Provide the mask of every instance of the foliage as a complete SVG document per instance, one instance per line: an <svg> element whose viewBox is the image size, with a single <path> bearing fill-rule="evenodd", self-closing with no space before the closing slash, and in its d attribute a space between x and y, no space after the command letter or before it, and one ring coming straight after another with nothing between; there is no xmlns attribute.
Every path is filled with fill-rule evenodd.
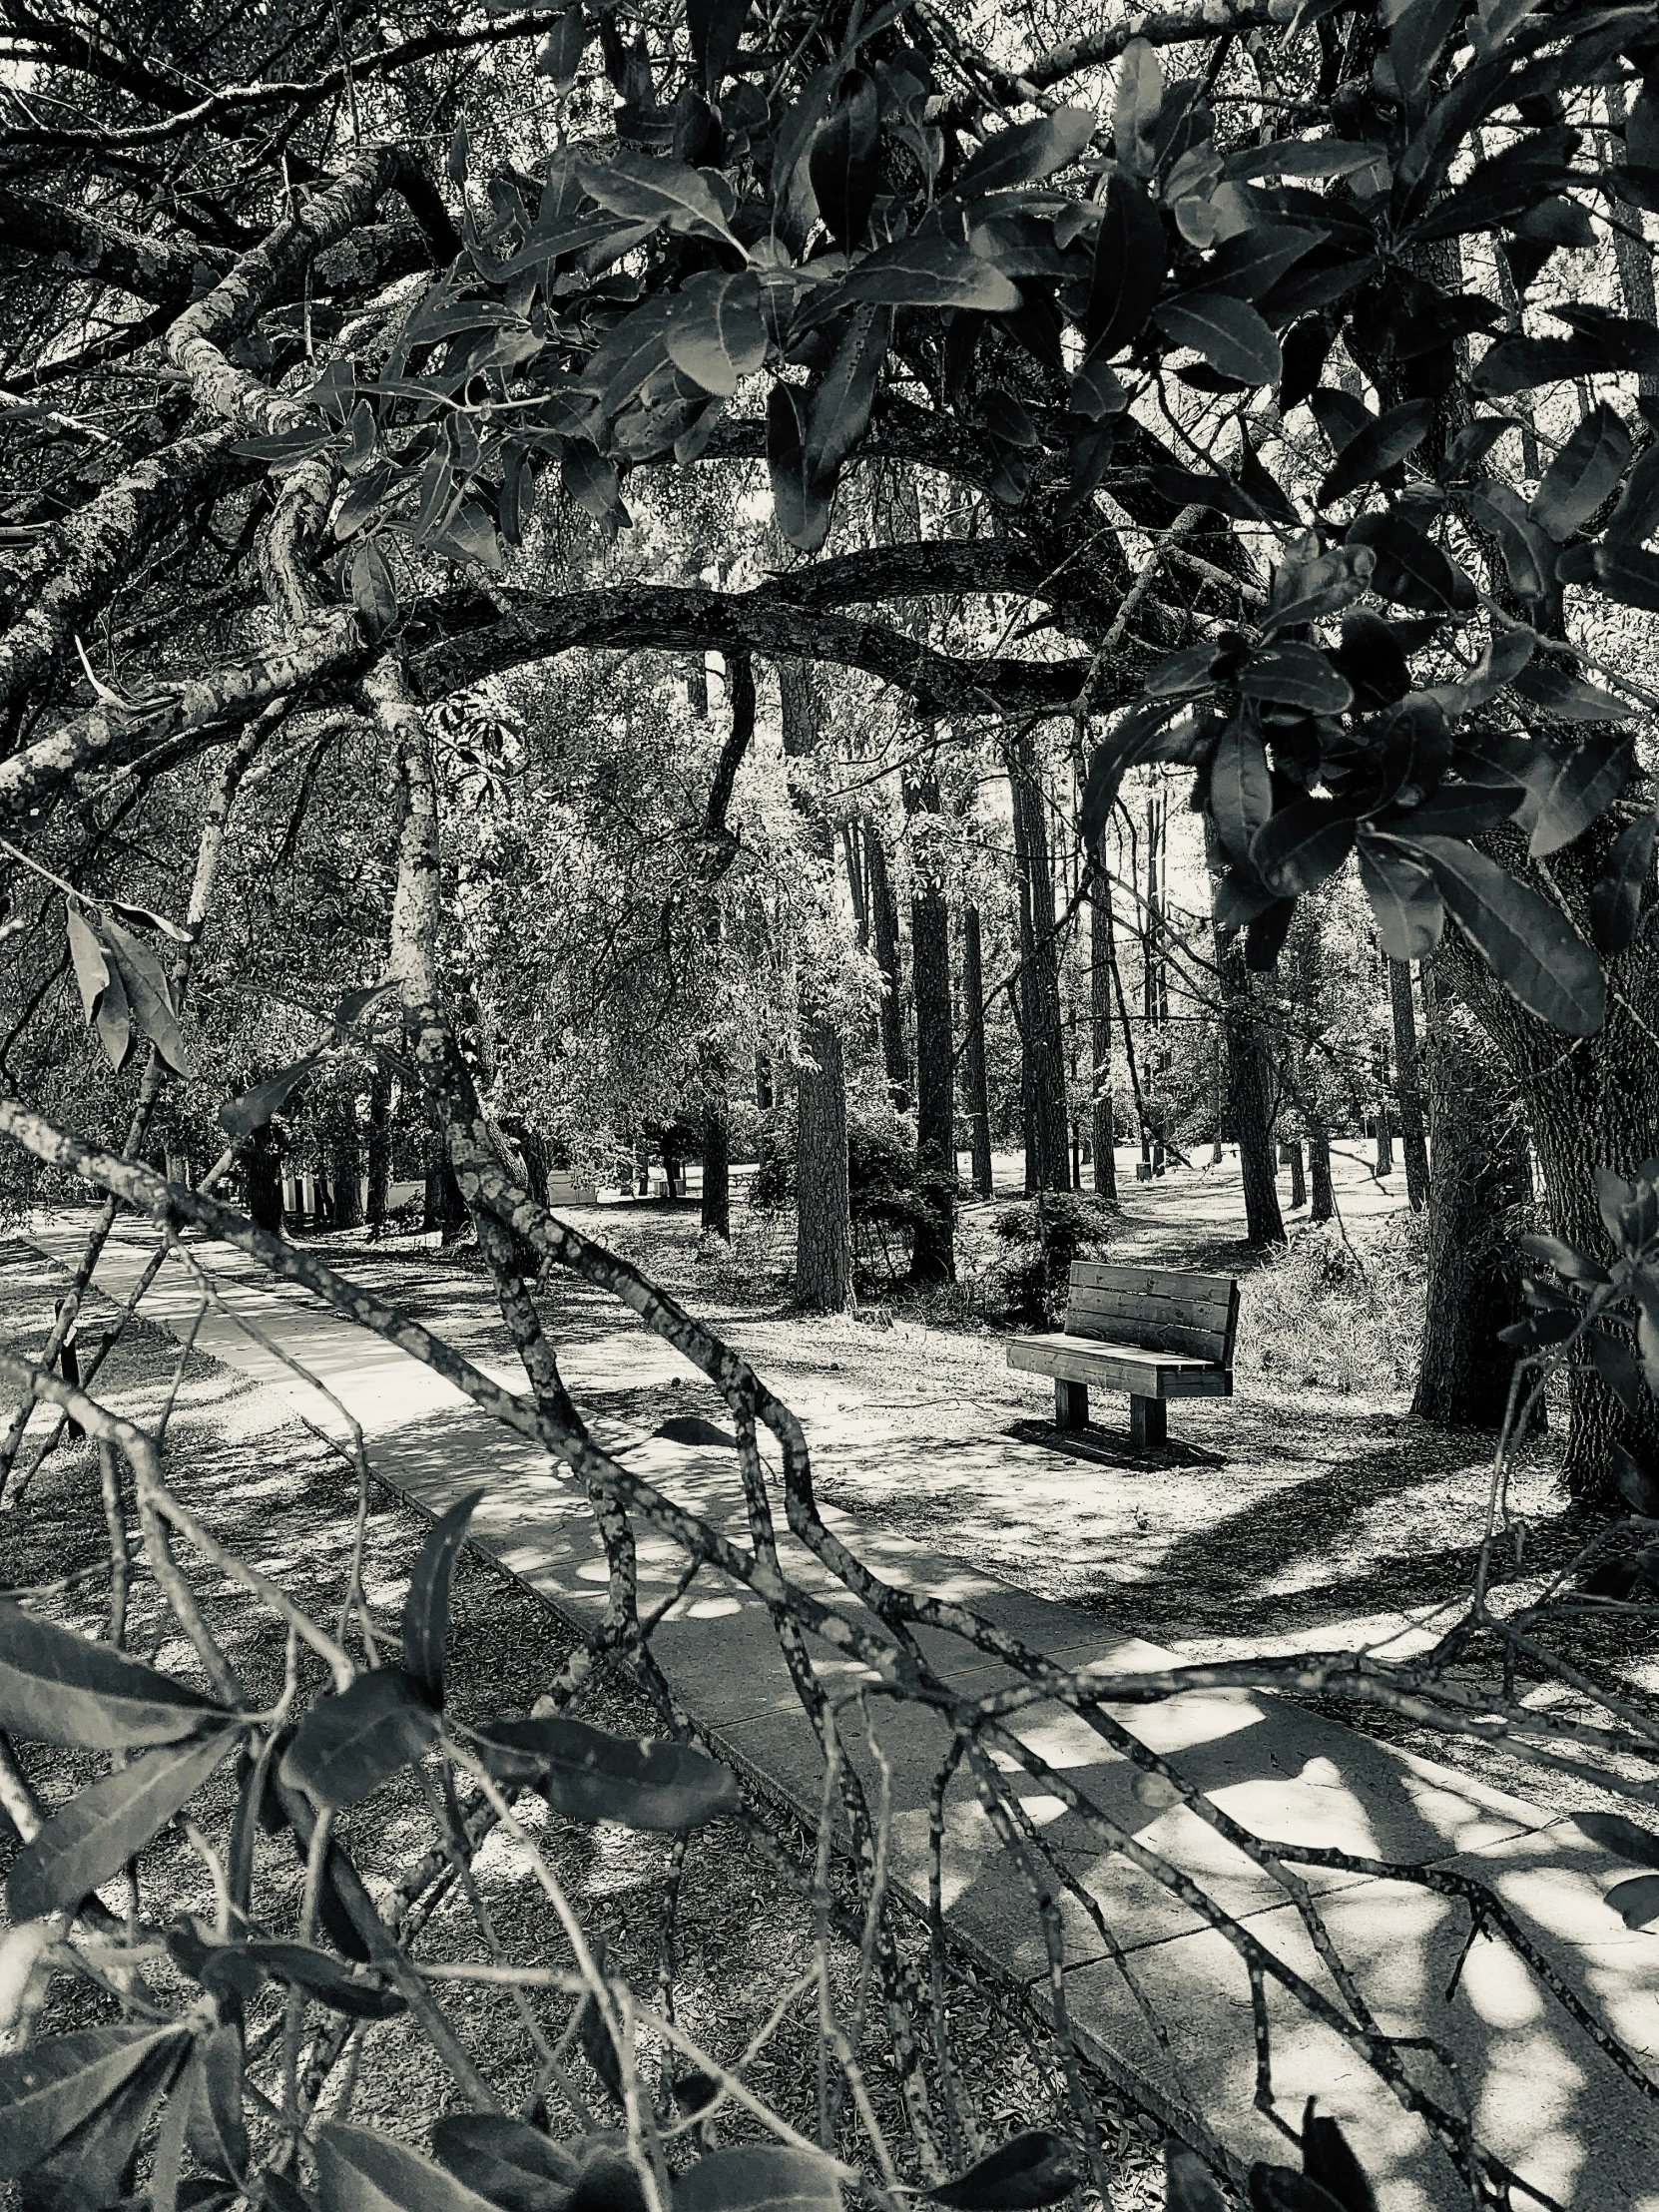
<svg viewBox="0 0 1659 2212"><path fill-rule="evenodd" d="M1285 1387L1330 1389L1344 1395L1382 1395L1408 1385L1414 1375L1421 1333L1425 1260L1421 1217L1401 1211L1355 1249L1335 1224L1306 1225L1294 1231L1283 1250L1246 1278L1241 1288L1236 1364Z"/></svg>
<svg viewBox="0 0 1659 2212"><path fill-rule="evenodd" d="M998 1209L991 1219L991 1230L1007 1252L986 1299L987 1310L1043 1327L1056 1326L1063 1311L1071 1266L1078 1257L1107 1250L1117 1225L1118 1208L1110 1202L1076 1193L1040 1192L1032 1198Z"/></svg>

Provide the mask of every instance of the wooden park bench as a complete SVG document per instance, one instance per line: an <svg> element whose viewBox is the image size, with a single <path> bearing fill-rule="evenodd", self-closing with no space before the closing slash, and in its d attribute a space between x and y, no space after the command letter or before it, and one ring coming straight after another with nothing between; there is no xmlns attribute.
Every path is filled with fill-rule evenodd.
<svg viewBox="0 0 1659 2212"><path fill-rule="evenodd" d="M1223 1277L1079 1261L1072 1265L1064 1332L1012 1340L1006 1350L1009 1367L1055 1378L1056 1423L1064 1431L1087 1424L1089 1385L1129 1392L1132 1442L1140 1449L1166 1441L1166 1406L1172 1398L1232 1395L1232 1359L1239 1307L1238 1283Z"/></svg>

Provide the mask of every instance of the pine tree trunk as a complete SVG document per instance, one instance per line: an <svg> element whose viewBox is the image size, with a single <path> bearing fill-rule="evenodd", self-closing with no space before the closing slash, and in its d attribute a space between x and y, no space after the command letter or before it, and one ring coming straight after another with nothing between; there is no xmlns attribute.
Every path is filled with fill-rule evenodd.
<svg viewBox="0 0 1659 2212"><path fill-rule="evenodd" d="M892 890L880 825L873 820L865 819L862 839L871 942L884 987L879 1008L879 1033L883 1065L894 1105L902 1110L910 1105L910 1069L906 1043L896 899Z"/></svg>
<svg viewBox="0 0 1659 2212"><path fill-rule="evenodd" d="M979 910L970 904L963 911L963 993L966 1025L964 1060L973 1184L980 1197L992 1196L993 1170L990 1140L984 1022L981 929Z"/></svg>
<svg viewBox="0 0 1659 2212"><path fill-rule="evenodd" d="M1284 1243L1285 1231L1278 1198L1267 1039L1262 1012L1237 936L1218 948L1218 969L1228 1076L1228 1119L1239 1150L1249 1245L1261 1247Z"/></svg>
<svg viewBox="0 0 1659 2212"><path fill-rule="evenodd" d="M1429 1171L1415 1025L1412 974L1408 962L1390 958L1388 963L1395 1062L1397 1073L1396 1090L1401 1154L1404 1167L1408 1203L1412 1211L1420 1211L1428 1200Z"/></svg>
<svg viewBox="0 0 1659 2212"><path fill-rule="evenodd" d="M328 1168L331 1197L332 1226L337 1230L355 1229L361 1225L363 1216L360 1197L361 1155L355 1116L355 1100L343 1101L339 1116L331 1133Z"/></svg>
<svg viewBox="0 0 1659 2212"><path fill-rule="evenodd" d="M852 1302L845 1093L841 1043L838 1031L827 1019L808 1023L803 1039L806 1055L798 1076L798 1161L796 1294L799 1305L815 1312L845 1312Z"/></svg>
<svg viewBox="0 0 1659 2212"><path fill-rule="evenodd" d="M757 1046L755 1062L755 1090L757 1109L764 1113L774 1110L775 1094L771 1054L764 1046Z"/></svg>
<svg viewBox="0 0 1659 2212"><path fill-rule="evenodd" d="M1309 1174L1311 1197L1310 1221L1316 1224L1328 1222L1335 1217L1335 1196L1332 1176L1329 1133L1323 1121L1310 1113L1308 1134Z"/></svg>
<svg viewBox="0 0 1659 2212"><path fill-rule="evenodd" d="M798 1303L812 1311L842 1312L853 1304L845 1086L841 1034L824 1010L806 1002L801 1009L801 1060L797 1080L797 1237L796 1288ZM784 752L787 759L801 759L812 752L816 737L811 668L800 662L779 663ZM811 799L798 793L806 849L829 876L833 870L834 837Z"/></svg>
<svg viewBox="0 0 1659 2212"><path fill-rule="evenodd" d="M1096 1194L1115 1201L1117 1194L1115 1159L1115 1114L1111 1090L1112 1048L1112 965L1114 953L1111 890L1103 845L1090 885L1090 1010L1093 1183Z"/></svg>
<svg viewBox="0 0 1659 2212"><path fill-rule="evenodd" d="M703 1119L703 1168L700 1222L702 1229L730 1242L730 1118L724 1101L714 1099L705 1107Z"/></svg>
<svg viewBox="0 0 1659 2212"><path fill-rule="evenodd" d="M1518 1215L1531 1193L1520 1111L1469 1014L1443 991L1435 990L1428 1001L1427 1066L1435 1170L1427 1212L1427 1279L1419 1374L1411 1410L1434 1425L1498 1429L1504 1417L1515 1357L1498 1334L1521 1317L1521 1257L1516 1240Z"/></svg>
<svg viewBox="0 0 1659 2212"><path fill-rule="evenodd" d="M282 1183L280 1155L275 1134L268 1125L254 1132L246 1162L248 1214L258 1227L273 1234L281 1234L283 1229Z"/></svg>
<svg viewBox="0 0 1659 2212"><path fill-rule="evenodd" d="M912 973L916 1012L917 1167L921 1193L929 1221L918 1225L913 1236L910 1279L919 1285L954 1281L954 1196L956 1179L948 911L942 891L931 881L911 900Z"/></svg>
<svg viewBox="0 0 1659 2212"><path fill-rule="evenodd" d="M1016 829L1016 860L1020 870L1022 959L1021 1026L1026 1067L1028 1190L1068 1190L1070 1183L1063 1033L1054 922L1054 900L1040 772L1025 744L1009 760Z"/></svg>
<svg viewBox="0 0 1659 2212"><path fill-rule="evenodd" d="M1380 1097L1376 1119L1376 1155L1375 1178L1381 1181L1392 1175L1394 1163L1391 1110L1385 1097ZM1386 1081L1386 1068L1382 1071L1382 1080Z"/></svg>
<svg viewBox="0 0 1659 2212"><path fill-rule="evenodd" d="M367 1141L367 1220L376 1234L383 1226L387 1214L390 1167L391 1074L377 1067L370 1084Z"/></svg>
<svg viewBox="0 0 1659 2212"><path fill-rule="evenodd" d="M1292 1140L1288 1146L1291 1181L1290 1205L1293 1212L1307 1205L1307 1189L1303 1146L1301 1140Z"/></svg>

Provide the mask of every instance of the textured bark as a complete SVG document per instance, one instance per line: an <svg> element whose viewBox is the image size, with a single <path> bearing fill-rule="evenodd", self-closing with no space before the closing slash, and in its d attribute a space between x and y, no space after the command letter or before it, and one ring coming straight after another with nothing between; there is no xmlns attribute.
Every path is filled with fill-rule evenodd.
<svg viewBox="0 0 1659 2212"><path fill-rule="evenodd" d="M906 1044L897 906L890 879L880 822L870 818L862 823L863 876L870 944L883 981L883 991L878 1010L878 1030L883 1065L894 1105L903 1111L910 1103L910 1066Z"/></svg>
<svg viewBox="0 0 1659 2212"><path fill-rule="evenodd" d="M370 1083L367 1137L367 1221L377 1231L383 1224L387 1213L391 1162L390 1153L391 1075L383 1069L377 1069Z"/></svg>
<svg viewBox="0 0 1659 2212"><path fill-rule="evenodd" d="M1308 1129L1309 1182L1311 1196L1310 1221L1318 1225L1332 1220L1335 1215L1335 1197L1332 1177L1329 1134L1323 1122L1310 1114Z"/></svg>
<svg viewBox="0 0 1659 2212"><path fill-rule="evenodd" d="M1519 1215L1531 1195L1523 1119L1490 1047L1465 1008L1437 990L1430 999L1426 1055L1435 1170L1428 1210L1428 1270L1419 1374L1411 1410L1436 1425L1497 1429L1503 1421L1515 1357L1497 1335L1521 1317L1521 1258L1516 1240Z"/></svg>
<svg viewBox="0 0 1659 2212"><path fill-rule="evenodd" d="M963 1055L974 1189L984 1198L992 1196L993 1183L984 1028L981 922L977 906L965 906L963 917L963 993L966 1028Z"/></svg>
<svg viewBox="0 0 1659 2212"><path fill-rule="evenodd" d="M852 1304L852 1287L844 1073L840 1035L831 1022L820 1017L804 1024L803 1046L805 1055L798 1076L798 1116L796 1297L807 1310L830 1313L845 1311Z"/></svg>
<svg viewBox="0 0 1659 2212"><path fill-rule="evenodd" d="M1300 1139L1290 1140L1287 1146L1290 1175L1290 1204L1292 1211L1301 1210L1307 1203L1307 1185L1303 1145Z"/></svg>
<svg viewBox="0 0 1659 2212"><path fill-rule="evenodd" d="M730 1240L730 1120L724 1100L713 1100L705 1107L703 1118L703 1168L700 1224L703 1230Z"/></svg>
<svg viewBox="0 0 1659 2212"><path fill-rule="evenodd" d="M335 1229L354 1229L361 1226L363 1218L360 1188L362 1161L353 1101L347 1101L332 1125L327 1160L331 1221Z"/></svg>
<svg viewBox="0 0 1659 2212"><path fill-rule="evenodd" d="M1450 931L1434 965L1469 1006L1500 1054L1509 1087L1524 1104L1539 1168L1550 1231L1603 1261L1612 1255L1594 1194L1594 1169L1602 1165L1624 1175L1659 1153L1659 1084L1653 1035L1659 1028L1659 944L1654 935L1653 885L1650 877L1636 943L1610 966L1615 990L1602 1031L1593 1038L1569 1041L1522 1009ZM1574 1367L1569 1376L1569 1426L1562 1471L1572 1493L1595 1502L1614 1496L1610 1448L1616 1442L1659 1471L1659 1400L1645 1395L1636 1414L1628 1412L1593 1369ZM1605 865L1608 848L1630 816L1630 805L1621 805L1573 845L1550 859L1551 876L1582 927L1590 889ZM1520 839L1497 856L1520 866ZM1440 1174L1436 1128L1435 1180Z"/></svg>
<svg viewBox="0 0 1659 2212"><path fill-rule="evenodd" d="M1112 1043L1112 967L1114 952L1110 880L1103 853L1090 884L1090 1011L1093 1187L1096 1193L1111 1200L1117 1197L1115 1158L1115 1116L1111 1093Z"/></svg>
<svg viewBox="0 0 1659 2212"><path fill-rule="evenodd" d="M917 1165L928 1220L913 1235L910 1280L921 1285L954 1280L955 1110L949 960L949 917L944 893L929 864L931 855L920 851L917 866L925 871L911 905L912 976L916 1015ZM916 807L936 813L937 787L927 783L914 794Z"/></svg>
<svg viewBox="0 0 1659 2212"><path fill-rule="evenodd" d="M1015 822L1016 864L1019 876L1021 940L1021 1033L1025 1073L1027 1193L1070 1188L1064 1049L1054 924L1054 901L1040 770L1026 743L1010 754L1009 767Z"/></svg>
<svg viewBox="0 0 1659 2212"><path fill-rule="evenodd" d="M1262 1247L1283 1243L1285 1235L1277 1188L1267 1035L1263 1011L1237 937L1219 950L1218 964L1228 1071L1228 1118L1239 1149L1249 1244Z"/></svg>
<svg viewBox="0 0 1659 2212"><path fill-rule="evenodd" d="M1428 1200L1429 1170L1415 1020L1411 969L1407 962L1390 958L1388 964L1396 1076L1395 1094L1397 1103L1401 1154L1404 1165L1408 1204L1413 1211L1420 1211Z"/></svg>
<svg viewBox="0 0 1659 2212"><path fill-rule="evenodd" d="M283 1223L280 1152L276 1134L268 1124L253 1134L247 1159L246 1172L249 1216L258 1227L274 1234L281 1234Z"/></svg>
<svg viewBox="0 0 1659 2212"><path fill-rule="evenodd" d="M840 1034L826 1012L808 1002L801 1012L801 1058L797 1075L797 1233L796 1288L798 1303L812 1311L841 1312L853 1304L844 1065ZM785 758L801 759L812 752L817 734L811 671L801 662L786 661L779 668ZM833 864L833 836L810 798L797 792L806 847L828 875Z"/></svg>

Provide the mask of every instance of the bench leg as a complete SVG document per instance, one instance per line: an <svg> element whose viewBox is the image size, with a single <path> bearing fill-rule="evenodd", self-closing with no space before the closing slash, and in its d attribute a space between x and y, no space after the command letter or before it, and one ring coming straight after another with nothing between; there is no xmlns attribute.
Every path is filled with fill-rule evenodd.
<svg viewBox="0 0 1659 2212"><path fill-rule="evenodd" d="M1132 1394L1130 1398L1131 1440L1135 1448L1142 1450L1165 1443L1167 1436L1167 1409L1165 1400Z"/></svg>
<svg viewBox="0 0 1659 2212"><path fill-rule="evenodd" d="M1086 1427L1088 1418L1088 1392L1086 1384L1057 1379L1055 1384L1056 1426L1063 1431Z"/></svg>

